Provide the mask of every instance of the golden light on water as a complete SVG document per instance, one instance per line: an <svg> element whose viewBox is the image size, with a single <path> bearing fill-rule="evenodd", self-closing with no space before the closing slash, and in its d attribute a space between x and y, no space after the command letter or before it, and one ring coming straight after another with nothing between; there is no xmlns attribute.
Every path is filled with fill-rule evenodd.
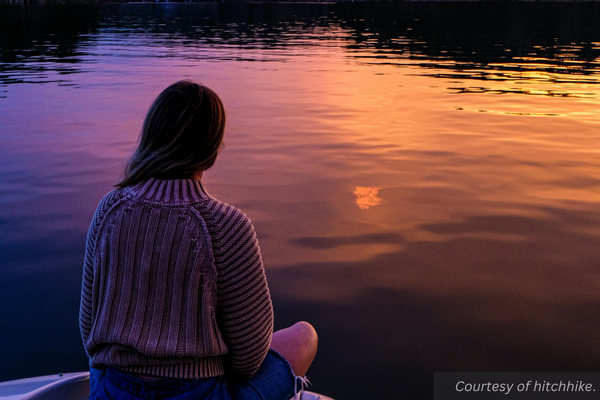
<svg viewBox="0 0 600 400"><path fill-rule="evenodd" d="M378 195L379 188L363 187L356 187L356 189L353 193L357 196L356 203L361 209L368 209L373 206L380 205L381 200Z"/></svg>

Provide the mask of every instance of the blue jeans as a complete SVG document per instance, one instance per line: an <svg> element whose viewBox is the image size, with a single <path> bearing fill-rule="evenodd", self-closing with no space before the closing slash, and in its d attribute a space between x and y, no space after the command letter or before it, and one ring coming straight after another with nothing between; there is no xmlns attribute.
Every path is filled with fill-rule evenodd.
<svg viewBox="0 0 600 400"><path fill-rule="evenodd" d="M142 399L157 400L161 399L178 400L290 400L295 394L297 378L293 373L290 365L285 358L271 348L268 353L260 368L252 378L243 380L226 379L222 376L208 378L190 379L175 379L169 378L152 381L142 380L126 372L106 366L102 369L90 368L90 400L138 400Z"/></svg>

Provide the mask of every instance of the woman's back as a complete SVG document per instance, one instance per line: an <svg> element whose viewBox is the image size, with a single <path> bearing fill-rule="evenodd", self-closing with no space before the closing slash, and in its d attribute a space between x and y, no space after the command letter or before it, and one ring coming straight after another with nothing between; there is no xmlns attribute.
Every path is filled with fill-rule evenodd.
<svg viewBox="0 0 600 400"><path fill-rule="evenodd" d="M224 374L224 355L228 355L228 371L249 377L257 370L269 347L273 317L271 304L261 259L253 228L248 219L242 212L207 195L199 180L150 180L122 189L117 189L107 194L99 206L91 226L87 244L84 286L89 288L82 304L81 314L83 338L92 366L105 365L136 373L163 377L186 378L210 377Z"/></svg>

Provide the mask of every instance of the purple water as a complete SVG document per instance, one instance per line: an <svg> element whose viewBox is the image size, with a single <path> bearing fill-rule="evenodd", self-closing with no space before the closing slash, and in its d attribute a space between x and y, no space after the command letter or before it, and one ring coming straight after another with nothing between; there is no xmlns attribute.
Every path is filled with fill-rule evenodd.
<svg viewBox="0 0 600 400"><path fill-rule="evenodd" d="M0 380L87 369L87 362L79 337L77 318L85 233L99 199L120 179L122 170L136 143L144 114L157 94L170 83L187 77L212 87L224 100L228 116L225 151L204 179L210 194L244 210L255 224L274 301L277 329L302 319L312 322L320 334L320 352L308 375L314 390L339 399L431 398L433 371L591 371L599 369L600 253L600 32L595 16L600 8L593 4L278 4L228 3L0 7L0 322Z"/></svg>

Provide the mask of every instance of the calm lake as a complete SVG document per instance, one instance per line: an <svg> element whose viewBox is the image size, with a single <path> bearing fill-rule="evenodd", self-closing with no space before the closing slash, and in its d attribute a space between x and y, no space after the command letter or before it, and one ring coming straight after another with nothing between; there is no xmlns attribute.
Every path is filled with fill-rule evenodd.
<svg viewBox="0 0 600 400"><path fill-rule="evenodd" d="M255 3L144 4L1 7L0 18L0 380L87 369L78 327L80 282L86 232L99 199L120 180L124 165L135 147L146 110L161 90L178 79L194 79L212 88L223 98L228 114L226 149L204 179L208 193L245 211L256 227L275 307L276 329L306 319L320 332L319 355L308 374L313 390L340 399L432 399L433 371L600 371L600 3L403 3L277 4Z"/></svg>

